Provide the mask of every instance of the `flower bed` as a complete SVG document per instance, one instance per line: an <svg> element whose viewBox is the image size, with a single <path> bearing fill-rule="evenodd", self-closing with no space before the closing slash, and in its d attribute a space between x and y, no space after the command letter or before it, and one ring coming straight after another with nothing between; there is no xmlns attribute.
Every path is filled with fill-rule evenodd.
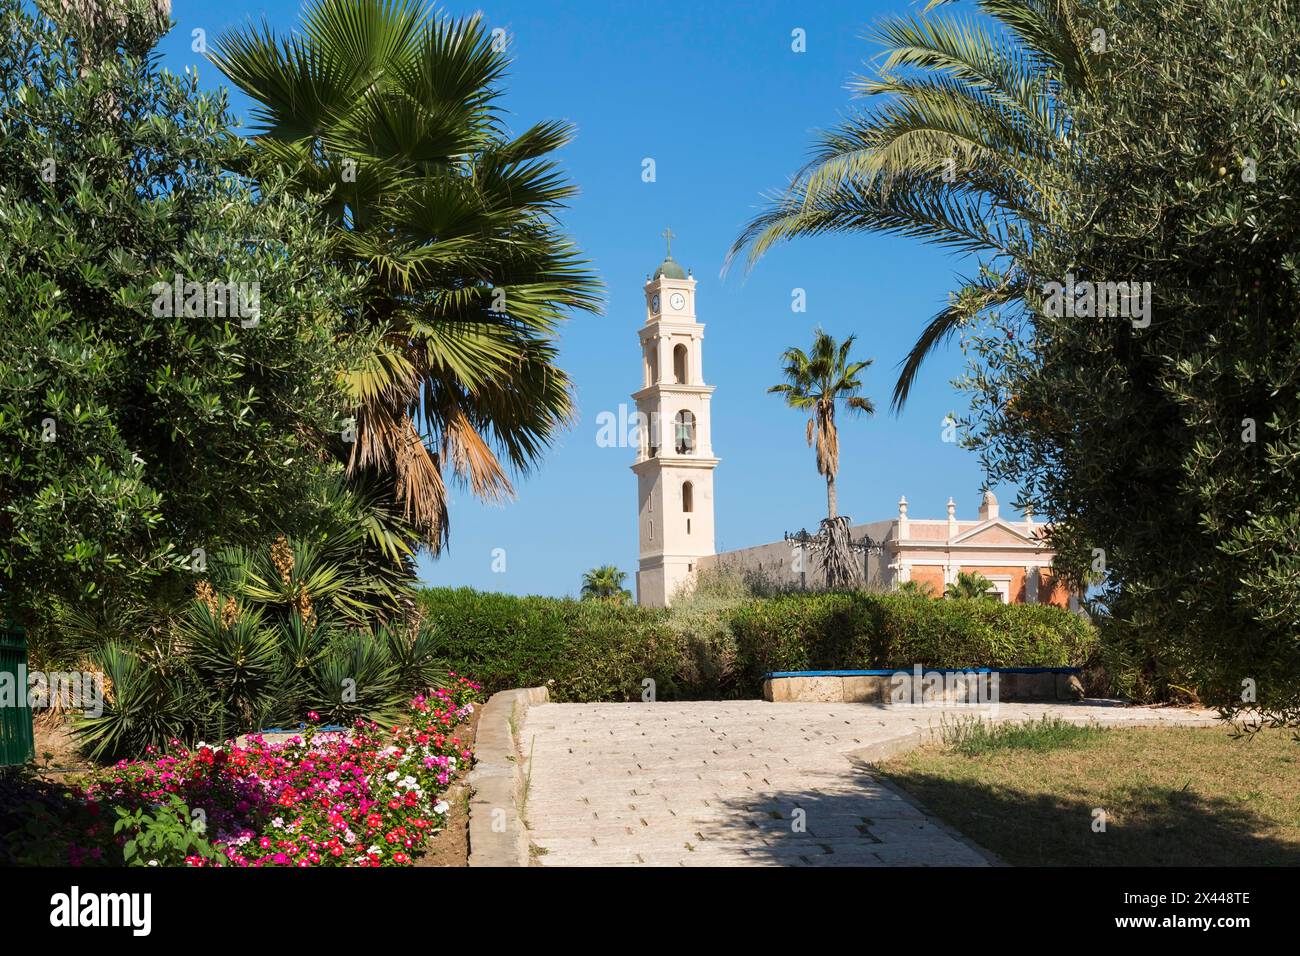
<svg viewBox="0 0 1300 956"><path fill-rule="evenodd" d="M441 797L455 778L472 764L472 752L456 735L479 701L479 685L454 675L451 687L412 701L401 725L387 729L360 720L351 732L316 732L309 726L300 737L273 744L253 735L244 746L198 746L143 760L124 761L88 777L70 795L81 824L66 853L72 865L112 865L124 861L136 865L303 866L406 866L443 823L449 807Z"/></svg>

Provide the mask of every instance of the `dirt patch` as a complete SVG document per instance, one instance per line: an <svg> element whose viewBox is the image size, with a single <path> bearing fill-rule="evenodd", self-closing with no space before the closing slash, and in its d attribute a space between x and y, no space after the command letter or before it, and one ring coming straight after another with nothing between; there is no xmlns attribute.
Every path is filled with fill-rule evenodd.
<svg viewBox="0 0 1300 956"><path fill-rule="evenodd" d="M59 714L45 713L36 717L33 722L35 760L41 777L53 780L63 780L70 774L80 773L93 769L94 765L82 755L72 728L72 718Z"/></svg>
<svg viewBox="0 0 1300 956"><path fill-rule="evenodd" d="M470 789L467 768L452 785L443 797L450 805L445 825L430 840L423 852L415 859L413 867L468 867L469 845L468 834ZM474 746L480 713L483 705L479 704L468 721L456 729L457 736L468 746Z"/></svg>

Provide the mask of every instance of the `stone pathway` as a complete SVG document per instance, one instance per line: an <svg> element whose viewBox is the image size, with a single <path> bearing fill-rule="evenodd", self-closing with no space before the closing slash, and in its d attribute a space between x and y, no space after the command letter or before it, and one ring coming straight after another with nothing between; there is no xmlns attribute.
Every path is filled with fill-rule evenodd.
<svg viewBox="0 0 1300 956"><path fill-rule="evenodd" d="M531 706L519 735L523 754L532 753L526 816L540 865L804 865L809 866L990 865L983 853L862 769L859 760L875 758L939 726L941 719L971 715L971 708L885 707L863 704L733 702L590 704L547 704ZM1124 708L1099 701L1076 704L1000 704L995 720L1019 720L1055 714L1072 721L1119 725L1214 725L1211 712L1174 709Z"/></svg>

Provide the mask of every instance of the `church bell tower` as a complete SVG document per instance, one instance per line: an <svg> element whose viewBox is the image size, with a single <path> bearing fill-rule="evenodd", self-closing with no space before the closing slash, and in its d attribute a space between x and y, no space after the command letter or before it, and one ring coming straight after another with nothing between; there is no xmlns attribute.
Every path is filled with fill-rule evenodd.
<svg viewBox="0 0 1300 956"><path fill-rule="evenodd" d="M713 472L720 459L713 457L711 442L711 397L714 387L704 383L702 359L703 325L696 320L696 281L671 257L671 231L666 229L667 255L643 288L647 318L638 333L642 356L643 385L632 396L637 405L639 438L636 461L632 468L638 480L639 524L639 569L637 575L637 600L642 606L668 606L676 594L693 586L700 557L714 555Z"/></svg>

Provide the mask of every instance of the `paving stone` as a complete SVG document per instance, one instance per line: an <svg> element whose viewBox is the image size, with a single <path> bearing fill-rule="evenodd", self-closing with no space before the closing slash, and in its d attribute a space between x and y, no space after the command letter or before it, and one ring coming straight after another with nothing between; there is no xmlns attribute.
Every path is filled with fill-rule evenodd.
<svg viewBox="0 0 1300 956"><path fill-rule="evenodd" d="M944 719L976 712L990 721L1036 719L1051 714L1073 722L1112 725L1211 725L1214 717L1203 711L1117 707L1096 702L999 704L994 708L886 707L870 704L729 701L670 704L539 704L528 709L520 738L533 741L529 797L525 811L531 843L548 851L535 858L543 866L592 865L694 866L986 866L988 859L854 763L851 754L898 742L903 746L936 731ZM794 831L795 811L802 811L802 832Z"/></svg>

